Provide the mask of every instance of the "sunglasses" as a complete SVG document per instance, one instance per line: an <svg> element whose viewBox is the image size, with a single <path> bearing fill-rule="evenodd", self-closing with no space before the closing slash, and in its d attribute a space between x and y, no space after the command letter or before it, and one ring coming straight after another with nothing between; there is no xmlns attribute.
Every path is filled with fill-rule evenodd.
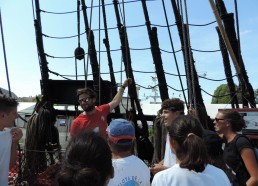
<svg viewBox="0 0 258 186"><path fill-rule="evenodd" d="M77 101L80 103L85 102L90 102L88 101L92 98L90 97L86 97L88 98L83 98Z"/></svg>
<svg viewBox="0 0 258 186"><path fill-rule="evenodd" d="M221 120L225 120L221 118L215 118L214 120L217 122Z"/></svg>

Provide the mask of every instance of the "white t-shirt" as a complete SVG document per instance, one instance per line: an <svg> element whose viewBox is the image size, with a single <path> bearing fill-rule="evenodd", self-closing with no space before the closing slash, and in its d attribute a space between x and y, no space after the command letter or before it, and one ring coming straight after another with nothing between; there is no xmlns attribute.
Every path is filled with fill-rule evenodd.
<svg viewBox="0 0 258 186"><path fill-rule="evenodd" d="M175 154L171 149L169 141L169 137L168 133L166 139L165 152L164 157L164 161L163 165L167 167L171 167L176 164L176 156Z"/></svg>
<svg viewBox="0 0 258 186"><path fill-rule="evenodd" d="M9 169L10 159L11 149L12 137L10 131L10 129L8 129L4 131L0 131L0 185L3 186L7 186L8 184L8 179Z"/></svg>
<svg viewBox="0 0 258 186"><path fill-rule="evenodd" d="M114 178L110 180L108 186L124 186L128 185L137 186L150 186L150 171L146 164L140 159L137 157L133 155L132 155L125 158L115 159L112 160L114 169Z"/></svg>
<svg viewBox="0 0 258 186"><path fill-rule="evenodd" d="M181 168L178 163L173 166L163 171L158 172L154 177L152 182L152 186L205 186L231 186L231 184L227 176L224 172L224 171L216 167L209 164L208 164L203 172L200 172L190 171L186 168Z"/></svg>

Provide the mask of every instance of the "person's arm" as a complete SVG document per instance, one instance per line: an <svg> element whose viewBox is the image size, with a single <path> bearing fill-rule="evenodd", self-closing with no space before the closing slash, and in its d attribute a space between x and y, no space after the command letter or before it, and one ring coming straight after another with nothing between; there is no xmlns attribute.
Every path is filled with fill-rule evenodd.
<svg viewBox="0 0 258 186"><path fill-rule="evenodd" d="M246 183L247 186L257 186L258 184L258 166L256 160L256 158L254 152L251 148L243 148L241 152L241 156L243 161L244 161L245 166L250 176Z"/></svg>
<svg viewBox="0 0 258 186"><path fill-rule="evenodd" d="M19 128L12 128L11 131L12 139L11 150L11 154L9 167L12 168L16 163L18 154L17 150L17 146L19 142L20 139L22 138L23 134L21 129Z"/></svg>
<svg viewBox="0 0 258 186"><path fill-rule="evenodd" d="M110 108L110 112L116 107L118 106L122 99L123 94L126 87L130 84L131 84L131 80L132 82L131 78L128 78L128 79L124 81L123 85L121 87L118 91L114 98L113 99L109 104Z"/></svg>
<svg viewBox="0 0 258 186"><path fill-rule="evenodd" d="M167 167L163 165L164 161L164 159L162 160L158 163L157 164L153 164L150 168L151 173L155 174L159 172L168 168L169 167Z"/></svg>

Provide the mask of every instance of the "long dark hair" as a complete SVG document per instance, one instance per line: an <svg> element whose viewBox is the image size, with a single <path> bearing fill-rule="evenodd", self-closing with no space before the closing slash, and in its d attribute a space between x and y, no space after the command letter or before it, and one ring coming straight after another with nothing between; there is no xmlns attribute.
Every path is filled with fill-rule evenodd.
<svg viewBox="0 0 258 186"><path fill-rule="evenodd" d="M84 132L75 136L70 142L67 147L63 164L60 172L58 176L58 182L60 186L85 186L83 185L92 186L103 186L106 182L109 176L111 176L113 170L111 157L111 152L107 143L102 137L95 133L91 132Z"/></svg>
<svg viewBox="0 0 258 186"><path fill-rule="evenodd" d="M172 123L169 129L169 137L176 141L177 145L175 150L177 158L180 160L180 167L190 169L188 170L193 170L197 172L202 172L205 168L208 162L208 156L205 144L202 138L203 134L203 128L199 121L195 117L187 115L188 116L180 116L175 119Z"/></svg>

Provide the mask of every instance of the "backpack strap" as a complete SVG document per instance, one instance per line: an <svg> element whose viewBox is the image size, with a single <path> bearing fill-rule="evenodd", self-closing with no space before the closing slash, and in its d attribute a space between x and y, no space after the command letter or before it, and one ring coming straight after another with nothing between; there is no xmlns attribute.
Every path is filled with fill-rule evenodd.
<svg viewBox="0 0 258 186"><path fill-rule="evenodd" d="M254 154L256 159L257 165L258 163L258 149L255 147L253 145L249 138L246 136L241 134L237 134L236 141L235 139L235 144L234 145L236 150L240 156L241 157L240 153L238 151L236 144L237 140L241 137L243 137L247 139L250 143L252 145Z"/></svg>

